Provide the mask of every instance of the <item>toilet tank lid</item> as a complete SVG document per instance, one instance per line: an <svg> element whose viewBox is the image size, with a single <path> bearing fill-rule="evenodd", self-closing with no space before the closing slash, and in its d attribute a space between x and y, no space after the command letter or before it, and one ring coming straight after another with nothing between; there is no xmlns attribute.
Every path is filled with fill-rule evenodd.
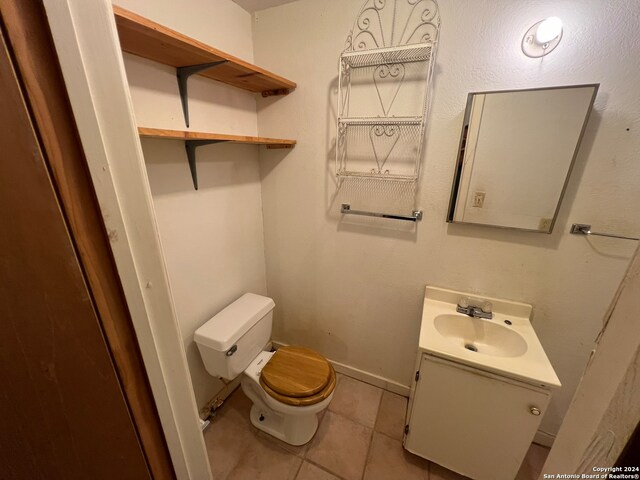
<svg viewBox="0 0 640 480"><path fill-rule="evenodd" d="M214 316L203 325L197 329L194 335L194 340L198 343L222 352L226 352L230 348L252 327L275 307L274 301L270 298L251 293L246 293Z"/></svg>

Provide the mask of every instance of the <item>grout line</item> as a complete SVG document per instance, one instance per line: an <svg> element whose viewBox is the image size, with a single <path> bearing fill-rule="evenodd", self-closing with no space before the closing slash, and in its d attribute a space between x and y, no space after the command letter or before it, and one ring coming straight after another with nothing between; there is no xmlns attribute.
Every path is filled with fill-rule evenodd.
<svg viewBox="0 0 640 480"><path fill-rule="evenodd" d="M383 436L395 442L400 442L400 447L404 453L414 456L419 459L424 460L427 464L427 468L425 471L426 477L425 475L425 480L430 480L430 467L432 463L429 460L412 453L405 449L404 448L402 440L397 439L392 437L386 433L377 430L373 432Z"/></svg>
<svg viewBox="0 0 640 480"><path fill-rule="evenodd" d="M372 448L373 438L375 431L373 430L372 429L369 440L369 444L362 473L361 478L362 479L364 479L365 474L372 455Z"/></svg>
<svg viewBox="0 0 640 480"><path fill-rule="evenodd" d="M378 418L380 414L380 408L382 403L383 393L382 391L379 400L373 427L371 431L367 453L361 479L364 479L365 474L369 463L371 459L372 451L372 446L374 434L376 433L375 426L377 423Z"/></svg>
<svg viewBox="0 0 640 480"><path fill-rule="evenodd" d="M387 433L375 430L375 433L382 435L386 437L391 440L398 442L398 440L401 444L402 446L402 442L401 438L400 440L389 435ZM406 451L412 455L416 456L418 455L412 454L413 453ZM404 446L403 449L404 451ZM423 457L418 457L421 458Z"/></svg>
<svg viewBox="0 0 640 480"><path fill-rule="evenodd" d="M385 390L382 390L378 404L378 405L374 422L372 429L375 433L377 431L376 427L377 427L380 414L381 410L382 402L384 395Z"/></svg>
<svg viewBox="0 0 640 480"><path fill-rule="evenodd" d="M341 413L332 411L330 413L333 415L338 416L351 422L354 423L359 426L363 427L372 431L374 431L374 427L367 425L356 420Z"/></svg>
<svg viewBox="0 0 640 480"><path fill-rule="evenodd" d="M331 410L331 404L327 407L326 411L339 416L343 418L347 419L356 424L375 431L375 426L377 422L378 414L379 416L380 407L385 390L381 387L376 386L363 381L345 374L338 374L341 376L346 377L357 382L359 382L380 390L380 398L378 402L378 406L376 412L375 418L372 426L366 424L354 418L349 417L341 413ZM339 383L338 383L335 390L337 390Z"/></svg>
<svg viewBox="0 0 640 480"><path fill-rule="evenodd" d="M224 480L228 480L234 472L246 457L251 447L251 443L243 444L238 451L239 454L237 460L229 471ZM220 409L231 410L234 399L230 398L235 394L236 396L235 400L237 401L239 394L247 399L246 394L237 386L228 396L225 401L221 406ZM246 428L250 434L251 441L259 441L259 436L260 430L253 425L248 416L248 425L245 425L243 420L240 420L241 428ZM213 421L209 428L214 427ZM232 422L237 425L239 422ZM211 464L211 460L209 460L210 466Z"/></svg>
<svg viewBox="0 0 640 480"><path fill-rule="evenodd" d="M345 480L345 478L334 472L322 465L311 459L307 458L307 454L311 448L311 445L307 450L304 455L303 461L306 461L340 479L341 480ZM373 432L373 429L351 419L338 413L330 411L329 412L328 407L323 416L322 421L324 421L326 417L329 413L336 416L341 418L350 421L355 424L369 429ZM315 441L315 437L310 441ZM365 469L366 467L366 460L365 462ZM318 429L321 427L319 425ZM370 449L370 443L369 446ZM368 456L368 450L367 453ZM364 474L364 468L363 471Z"/></svg>
<svg viewBox="0 0 640 480"><path fill-rule="evenodd" d="M312 460L306 459L302 461L304 462L305 461L332 475L332 476L336 477L340 480L345 480L345 478L330 470L326 467Z"/></svg>
<svg viewBox="0 0 640 480"><path fill-rule="evenodd" d="M297 478L299 474L301 469L304 462L304 459L301 459L300 463L298 467L294 476L293 475L293 479L297 479ZM299 457L295 456L297 457L295 458L301 458Z"/></svg>
<svg viewBox="0 0 640 480"><path fill-rule="evenodd" d="M352 367L329 360L329 361L334 366L336 373L381 389L381 390L396 394L408 398L410 387L398 384L382 377L378 377L370 373L358 370ZM401 390L404 393L400 393Z"/></svg>
<svg viewBox="0 0 640 480"><path fill-rule="evenodd" d="M317 437L316 436L321 427L322 422L324 422L324 420L328 412L328 407L327 407L322 415L315 433L311 440L308 443L308 445L302 456L303 462L308 459L307 458L308 453L312 446L312 443L314 443Z"/></svg>

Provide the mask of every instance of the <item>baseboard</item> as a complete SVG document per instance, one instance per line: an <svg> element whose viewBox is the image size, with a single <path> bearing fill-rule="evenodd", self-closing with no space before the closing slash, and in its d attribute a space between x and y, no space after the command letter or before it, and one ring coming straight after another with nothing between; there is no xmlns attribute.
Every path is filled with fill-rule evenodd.
<svg viewBox="0 0 640 480"><path fill-rule="evenodd" d="M236 389L240 384L241 376L239 376L231 381L222 380L224 384L222 388L218 391L204 407L200 409L200 419L207 421L211 416L212 412L216 410Z"/></svg>
<svg viewBox="0 0 640 480"><path fill-rule="evenodd" d="M538 430L534 437L533 443L535 443L546 447L551 448L555 440L556 436L547 432L541 431L543 430Z"/></svg>
<svg viewBox="0 0 640 480"><path fill-rule="evenodd" d="M333 366L336 372L353 378L394 393L407 397L409 397L410 387L371 373L327 358L327 359ZM287 344L281 342L273 341L273 347L276 349Z"/></svg>
<svg viewBox="0 0 640 480"><path fill-rule="evenodd" d="M337 372L383 389L403 396L408 398L410 393L410 387L399 383L350 366L328 359L334 367Z"/></svg>

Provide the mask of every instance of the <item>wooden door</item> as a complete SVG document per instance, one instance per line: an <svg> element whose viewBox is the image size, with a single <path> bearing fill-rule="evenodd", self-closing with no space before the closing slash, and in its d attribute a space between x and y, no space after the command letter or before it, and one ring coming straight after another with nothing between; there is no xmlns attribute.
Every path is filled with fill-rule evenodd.
<svg viewBox="0 0 640 480"><path fill-rule="evenodd" d="M0 34L0 413L0 479L151 479L150 471L98 318L90 290L51 177L14 70L4 35Z"/></svg>

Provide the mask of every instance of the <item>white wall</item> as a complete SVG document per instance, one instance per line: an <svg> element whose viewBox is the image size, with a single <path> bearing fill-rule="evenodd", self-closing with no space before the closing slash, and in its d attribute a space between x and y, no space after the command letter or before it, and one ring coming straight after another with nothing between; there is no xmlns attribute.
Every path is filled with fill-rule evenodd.
<svg viewBox="0 0 640 480"><path fill-rule="evenodd" d="M596 352L591 358L579 385L553 448L543 469L543 473L570 472L590 474L600 468L614 465L640 421L640 324L637 320L640 315L640 248L636 253L606 319L606 326L598 340Z"/></svg>
<svg viewBox="0 0 640 480"><path fill-rule="evenodd" d="M639 48L637 32L640 4L634 0L603 2L599 0L481 1L441 0L442 31L435 72L434 93L416 205L424 209L424 219L414 232L390 220L366 223L338 214L344 192L337 192L333 172L338 58L362 0L303 0L256 13L254 28L255 62L299 83L297 91L283 99L258 100L258 133L298 139L297 147L285 157L274 151L260 153L268 287L276 303L274 339L287 343L301 343L320 350L327 357L409 386L415 360L424 284L430 284L532 303L534 307L534 326L564 386L557 393L543 421L542 430L557 432L606 312L635 247L635 242L568 235L571 222L592 223L595 230L640 235L640 222L636 207L640 202L640 136ZM602 84L553 234L518 232L478 226L447 225L445 219L467 92L590 83ZM552 15L560 16L566 25L560 46L543 60L526 58L519 49L523 33L536 21Z"/></svg>
<svg viewBox="0 0 640 480"><path fill-rule="evenodd" d="M193 332L215 313L247 291L266 295L266 287L261 194L257 147L223 144L201 147L198 151L199 191L193 189L183 142L144 138L142 144L169 278L198 406L203 407L222 387L222 383L209 375L205 370L193 339ZM114 3L248 61L253 61L251 15L230 0L192 0L188 2L131 0L118 0ZM257 124L255 95L195 75L189 81L191 130L236 134L257 135ZM130 55L125 55L125 64L137 121L140 126L176 129L185 129L174 69Z"/></svg>

